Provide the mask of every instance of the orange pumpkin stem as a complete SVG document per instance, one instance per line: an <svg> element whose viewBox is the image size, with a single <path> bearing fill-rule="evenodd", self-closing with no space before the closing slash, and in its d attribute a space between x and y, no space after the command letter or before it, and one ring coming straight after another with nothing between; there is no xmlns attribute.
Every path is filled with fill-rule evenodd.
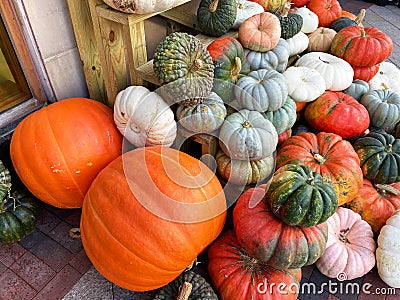
<svg viewBox="0 0 400 300"><path fill-rule="evenodd" d="M178 295L176 299L177 300L188 300L192 290L192 284L189 282L184 282L181 287Z"/></svg>
<svg viewBox="0 0 400 300"><path fill-rule="evenodd" d="M215 0L210 4L209 9L210 12L215 12L217 8L218 5L218 1L220 0Z"/></svg>

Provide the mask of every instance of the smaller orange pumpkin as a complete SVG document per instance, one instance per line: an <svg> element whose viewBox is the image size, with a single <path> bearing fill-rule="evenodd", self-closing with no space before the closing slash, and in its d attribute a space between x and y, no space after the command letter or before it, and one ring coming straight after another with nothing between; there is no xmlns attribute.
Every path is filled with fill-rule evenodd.
<svg viewBox="0 0 400 300"><path fill-rule="evenodd" d="M247 19L243 22L239 28L238 34L238 38L241 43L244 47L255 51L264 52L268 51L272 49L278 44L281 34L281 26L278 17L273 14L268 12L257 14Z"/></svg>
<svg viewBox="0 0 400 300"><path fill-rule="evenodd" d="M332 22L340 17L342 13L342 9L340 4L339 1L335 0L312 0L308 3L307 8L314 12L318 16L319 22L319 27L329 27Z"/></svg>
<svg viewBox="0 0 400 300"><path fill-rule="evenodd" d="M380 64L378 64L374 65L365 67L360 67L352 66L353 70L354 70L354 74L353 78L355 79L359 79L367 82L371 80L377 73L379 70Z"/></svg>

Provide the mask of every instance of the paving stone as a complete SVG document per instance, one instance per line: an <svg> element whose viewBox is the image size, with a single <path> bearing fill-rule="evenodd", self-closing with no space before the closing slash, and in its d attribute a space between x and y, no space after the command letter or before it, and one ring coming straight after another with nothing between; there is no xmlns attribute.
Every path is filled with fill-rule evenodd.
<svg viewBox="0 0 400 300"><path fill-rule="evenodd" d="M62 220L64 220L68 217L73 213L74 209L62 209L48 204L44 204L44 208L50 212L55 215Z"/></svg>
<svg viewBox="0 0 400 300"><path fill-rule="evenodd" d="M157 292L158 291L140 292L135 292L124 289L114 284L113 285L113 300L152 300Z"/></svg>
<svg viewBox="0 0 400 300"><path fill-rule="evenodd" d="M383 293L381 293L382 288L388 288L389 286L384 283L380 278L379 276L376 268L373 268L369 273L364 276L363 283L363 289L366 291L361 291L360 296L357 298L360 300L365 300L373 298L375 300L382 300L386 298L386 295Z"/></svg>
<svg viewBox="0 0 400 300"><path fill-rule="evenodd" d="M66 216L65 221L73 227L78 227L80 226L81 210L82 209L74 209L71 214L67 217Z"/></svg>
<svg viewBox="0 0 400 300"><path fill-rule="evenodd" d="M24 254L26 253L26 251L23 247L16 243L12 243L14 244L9 244L1 245L0 248L0 262L4 264L6 267L10 267L14 262Z"/></svg>
<svg viewBox="0 0 400 300"><path fill-rule="evenodd" d="M315 264L313 264L311 265L302 267L301 269L302 273L302 277L307 278L305 279L309 279L315 267Z"/></svg>
<svg viewBox="0 0 400 300"><path fill-rule="evenodd" d="M2 263L0 261L0 275L5 271L7 270L7 266L6 266Z"/></svg>
<svg viewBox="0 0 400 300"><path fill-rule="evenodd" d="M390 290L387 290L386 295L386 300L398 300L400 297L400 288L395 289L391 288Z"/></svg>
<svg viewBox="0 0 400 300"><path fill-rule="evenodd" d="M71 225L66 223L67 222L61 221L55 228L49 232L49 236L67 249L71 251L72 253L76 253L80 252L83 248L82 243L80 238L76 239L72 238L70 235L70 229L73 228Z"/></svg>
<svg viewBox="0 0 400 300"><path fill-rule="evenodd" d="M29 252L27 252L15 262L11 265L10 269L12 270L33 287L36 291L40 291L57 273L53 270L41 260Z"/></svg>
<svg viewBox="0 0 400 300"><path fill-rule="evenodd" d="M33 247L39 243L40 243L48 237L37 228L35 228L35 230L28 236L20 242L19 241L19 245L20 245L26 249L29 250Z"/></svg>
<svg viewBox="0 0 400 300"><path fill-rule="evenodd" d="M16 274L12 270L8 269L0 275L0 300L29 300L33 298L37 293L32 287Z"/></svg>
<svg viewBox="0 0 400 300"><path fill-rule="evenodd" d="M299 295L298 296L298 300L323 300L328 299L329 293L318 285L313 282L313 281L302 278L300 285Z"/></svg>
<svg viewBox="0 0 400 300"><path fill-rule="evenodd" d="M69 262L69 264L82 274L85 274L92 266L92 264L87 256L85 251L83 250L82 250L74 256Z"/></svg>
<svg viewBox="0 0 400 300"><path fill-rule="evenodd" d="M48 210L42 207L40 208L38 216L36 226L39 230L46 234L47 234L57 226L61 221L61 219L54 214L52 213Z"/></svg>

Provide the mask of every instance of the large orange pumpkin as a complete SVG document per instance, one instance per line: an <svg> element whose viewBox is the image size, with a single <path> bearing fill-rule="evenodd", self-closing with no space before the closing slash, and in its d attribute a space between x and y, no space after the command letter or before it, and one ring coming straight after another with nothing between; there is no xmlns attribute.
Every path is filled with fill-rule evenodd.
<svg viewBox="0 0 400 300"><path fill-rule="evenodd" d="M112 111L109 107L94 100L83 98L69 98L49 105L33 113L24 119L16 128L11 140L10 153L13 165L18 175L26 187L39 199L51 205L61 208L76 208L81 207L85 194L93 180L101 170L111 161L121 154L122 144L122 137L115 125L113 119Z"/></svg>
<svg viewBox="0 0 400 300"><path fill-rule="evenodd" d="M136 291L152 290L165 285L175 279L221 232L226 218L226 200L220 183L214 173L198 160L182 152L171 148L153 146L155 147L138 148L121 155L102 170L93 182L85 198L81 219L81 235L84 248L89 258L98 271L109 280L124 288Z"/></svg>

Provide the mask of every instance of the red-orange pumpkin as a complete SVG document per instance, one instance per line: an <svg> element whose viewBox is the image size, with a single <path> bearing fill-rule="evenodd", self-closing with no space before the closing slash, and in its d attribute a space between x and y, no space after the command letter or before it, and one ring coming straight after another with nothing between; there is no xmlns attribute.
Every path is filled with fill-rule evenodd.
<svg viewBox="0 0 400 300"><path fill-rule="evenodd" d="M332 22L340 17L342 13L342 9L338 0L312 0L307 4L307 8L314 12L318 17L319 21L319 27L329 27Z"/></svg>
<svg viewBox="0 0 400 300"><path fill-rule="evenodd" d="M368 222L371 226L374 233L378 234L383 225L385 225L387 219L393 215L396 210L400 208L400 182L389 184L378 184L374 186L369 180L365 179L364 178L363 185L359 190L359 192L355 199L354 199L348 203L349 208L361 215L362 219Z"/></svg>
<svg viewBox="0 0 400 300"><path fill-rule="evenodd" d="M292 133L292 129L289 129L287 130L282 133L278 135L278 146L279 146L286 140L290 137Z"/></svg>
<svg viewBox="0 0 400 300"><path fill-rule="evenodd" d="M259 300L296 300L301 276L301 269L287 269L285 270L277 269L261 263L256 259L250 256L239 244L233 230L229 230L222 234L210 247L208 253L209 262L208 271L212 281L222 299L231 300L242 300L246 299Z"/></svg>
<svg viewBox="0 0 400 300"><path fill-rule="evenodd" d="M311 0L292 0L291 2L291 6L294 7L295 7L299 8L307 5L310 1Z"/></svg>
<svg viewBox="0 0 400 300"><path fill-rule="evenodd" d="M181 273L221 232L226 218L226 200L220 183L214 173L198 160L182 152L171 148L154 146L132 150L117 158L102 170L93 182L86 195L82 211L81 222L82 242L87 255L98 271L109 280L124 288L137 291L153 290L169 283Z"/></svg>
<svg viewBox="0 0 400 300"><path fill-rule="evenodd" d="M121 154L122 144L122 138L114 123L111 109L97 101L84 98L69 98L49 105L33 113L24 119L16 128L12 136L10 147L10 154L15 170L26 187L39 199L51 205L61 208L76 208L81 207L85 195L90 185L98 173L102 169L111 161Z"/></svg>
<svg viewBox="0 0 400 300"><path fill-rule="evenodd" d="M365 67L358 67L352 66L353 70L354 70L354 74L353 78L355 79L359 79L367 82L371 80L377 73L379 70L380 64L376 64L378 65L374 65Z"/></svg>
<svg viewBox="0 0 400 300"><path fill-rule="evenodd" d="M276 170L282 166L289 163L309 166L313 171L321 174L326 181L331 183L337 195L339 206L355 198L363 182L363 176L358 155L357 155L349 141L344 140L337 134L321 132L317 134L306 132L302 132L297 135L291 137L283 143L277 154L276 163Z"/></svg>

